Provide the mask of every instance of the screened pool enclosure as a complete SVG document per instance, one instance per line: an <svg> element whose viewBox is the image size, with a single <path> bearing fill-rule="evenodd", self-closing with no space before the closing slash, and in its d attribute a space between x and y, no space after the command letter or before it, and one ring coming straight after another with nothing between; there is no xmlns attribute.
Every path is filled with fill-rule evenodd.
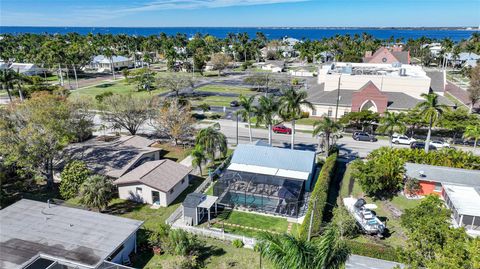
<svg viewBox="0 0 480 269"><path fill-rule="evenodd" d="M297 217L303 205L303 191L304 180L297 180L289 178L271 175L267 175L240 171L226 170L214 186L213 194L219 197L219 203L226 205L230 207L257 211L269 214L273 214L291 217Z"/></svg>

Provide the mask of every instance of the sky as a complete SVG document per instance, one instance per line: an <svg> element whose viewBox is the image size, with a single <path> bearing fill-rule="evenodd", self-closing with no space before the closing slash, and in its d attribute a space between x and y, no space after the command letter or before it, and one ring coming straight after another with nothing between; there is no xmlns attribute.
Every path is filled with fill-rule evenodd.
<svg viewBox="0 0 480 269"><path fill-rule="evenodd" d="M135 27L180 27L184 26L201 27L315 27L375 27L476 26L480 26L480 0L0 0L0 26L102 26Z"/></svg>

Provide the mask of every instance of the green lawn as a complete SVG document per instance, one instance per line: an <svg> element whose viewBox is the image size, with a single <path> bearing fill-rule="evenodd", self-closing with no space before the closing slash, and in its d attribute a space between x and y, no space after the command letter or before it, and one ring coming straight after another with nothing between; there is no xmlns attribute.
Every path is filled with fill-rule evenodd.
<svg viewBox="0 0 480 269"><path fill-rule="evenodd" d="M234 100L235 100L239 99L234 97L214 96L208 96L208 97L192 99L191 102L193 106L197 106L203 103L210 104L208 105L215 106L224 106L228 107L230 106L230 102Z"/></svg>
<svg viewBox="0 0 480 269"><path fill-rule="evenodd" d="M249 227L267 230L275 232L282 233L287 231L288 223L285 218L266 216L252 213L237 211L233 210L227 214L223 214L219 216L220 220L232 224L236 224L244 226Z"/></svg>
<svg viewBox="0 0 480 269"><path fill-rule="evenodd" d="M169 159L174 161L179 162L186 158L191 153L192 149L192 148L188 147L176 146L172 145L172 143L163 143L161 144L155 144L154 147L160 148L164 151L161 152L165 154L161 156L163 157L161 158Z"/></svg>
<svg viewBox="0 0 480 269"><path fill-rule="evenodd" d="M92 86L87 87L72 91L70 97L84 96L95 97L95 96L108 91L112 92L116 94L129 94L147 96L152 95L152 96L167 91L164 89L157 89L150 92L142 91L138 92L135 84L129 84L124 80L120 80L113 82L108 82L100 85Z"/></svg>
<svg viewBox="0 0 480 269"><path fill-rule="evenodd" d="M312 125L317 121L320 119L312 118L301 118L303 119L296 120L296 124L303 125Z"/></svg>
<svg viewBox="0 0 480 269"><path fill-rule="evenodd" d="M195 91L206 92L230 93L236 94L251 95L256 93L248 88L243 87L239 87L219 85L208 85L196 89Z"/></svg>
<svg viewBox="0 0 480 269"><path fill-rule="evenodd" d="M373 199L364 195L362 188L357 182L351 181L351 166L348 166L343 179L340 194L341 198L349 196L349 185L350 185L351 191L350 195L357 198L364 197L367 203L372 203L377 205L378 207L375 211L380 219L386 220L386 225L391 235L382 240L373 240L372 237L361 235L354 239L355 241L363 242L378 243L395 247L400 247L405 245L405 240L407 239L400 224L400 218L394 217L393 213L389 209L388 205L389 203L399 210L403 211L406 209L414 207L420 203L420 200L414 200L405 198L402 194L395 197L390 201L373 201Z"/></svg>

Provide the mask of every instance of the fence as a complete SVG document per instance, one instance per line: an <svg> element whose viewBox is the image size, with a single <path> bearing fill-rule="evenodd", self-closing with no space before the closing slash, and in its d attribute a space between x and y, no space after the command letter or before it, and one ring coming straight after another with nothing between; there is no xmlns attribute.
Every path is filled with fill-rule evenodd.
<svg viewBox="0 0 480 269"><path fill-rule="evenodd" d="M213 181L213 177L216 176L220 176L222 172L227 165L230 161L231 157L231 155L230 155L206 178L196 189L195 192L203 193L205 191L210 187L210 185Z"/></svg>

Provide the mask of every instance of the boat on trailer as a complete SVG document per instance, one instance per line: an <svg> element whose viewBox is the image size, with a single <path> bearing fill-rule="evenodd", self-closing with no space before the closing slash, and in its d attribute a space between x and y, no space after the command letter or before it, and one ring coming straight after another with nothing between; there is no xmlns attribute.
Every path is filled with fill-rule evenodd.
<svg viewBox="0 0 480 269"><path fill-rule="evenodd" d="M385 224L381 221L378 218L372 210L373 209L378 208L373 204L367 204L363 198L357 199L352 197L348 197L343 199L344 204L351 215L353 215L358 225L366 234L382 236L385 231Z"/></svg>

